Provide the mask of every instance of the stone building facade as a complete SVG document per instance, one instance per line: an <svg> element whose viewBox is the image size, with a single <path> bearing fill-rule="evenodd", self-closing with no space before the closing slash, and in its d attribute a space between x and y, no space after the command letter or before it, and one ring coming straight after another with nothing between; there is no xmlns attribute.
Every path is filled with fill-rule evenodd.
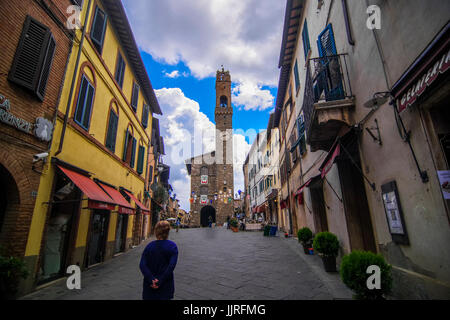
<svg viewBox="0 0 450 320"><path fill-rule="evenodd" d="M233 111L231 103L231 81L230 72L223 69L216 72L216 100L215 111L216 133L216 147L215 151L191 158L186 163L188 172L191 177L191 204L192 220L191 225L196 226L207 226L210 216L212 221L220 225L226 221L227 217L233 215L234 180L233 171L233 144L232 123Z"/></svg>

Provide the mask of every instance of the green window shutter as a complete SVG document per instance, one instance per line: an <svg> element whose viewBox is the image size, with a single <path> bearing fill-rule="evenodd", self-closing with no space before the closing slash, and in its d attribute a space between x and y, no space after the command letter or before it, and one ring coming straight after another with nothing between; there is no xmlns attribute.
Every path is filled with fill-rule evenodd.
<svg viewBox="0 0 450 320"><path fill-rule="evenodd" d="M118 117L115 112L114 113L111 109L110 115L108 129L106 142L106 146L110 151L115 152L116 137L117 133L118 123Z"/></svg>
<svg viewBox="0 0 450 320"><path fill-rule="evenodd" d="M76 123L86 130L89 130L90 119L95 91L94 87L90 83L85 76L83 76L80 87L80 90L78 98L77 106L74 119Z"/></svg>
<svg viewBox="0 0 450 320"><path fill-rule="evenodd" d="M102 52L104 39L107 23L107 16L105 12L103 11L98 7L96 7L94 20L93 23L91 31L90 36L93 42L97 49L100 53Z"/></svg>
<svg viewBox="0 0 450 320"><path fill-rule="evenodd" d="M140 175L141 174L143 173L144 161L145 151L145 147L143 146L139 146L138 158L137 171Z"/></svg>
<svg viewBox="0 0 450 320"><path fill-rule="evenodd" d="M128 145L129 136L130 134L128 130L128 128L126 131L124 145L123 153L123 157L122 160L125 161L126 161Z"/></svg>
<svg viewBox="0 0 450 320"><path fill-rule="evenodd" d="M139 94L140 86L135 83L133 83L132 97L131 101L131 105L134 111L136 112L137 110Z"/></svg>
<svg viewBox="0 0 450 320"><path fill-rule="evenodd" d="M137 140L134 138L132 138L132 147L131 154L130 167L133 168L135 167L136 151L137 144Z"/></svg>

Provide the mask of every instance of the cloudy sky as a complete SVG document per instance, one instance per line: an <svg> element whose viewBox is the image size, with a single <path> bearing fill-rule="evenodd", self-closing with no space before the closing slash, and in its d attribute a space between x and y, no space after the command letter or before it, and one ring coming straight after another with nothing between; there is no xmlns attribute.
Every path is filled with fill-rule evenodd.
<svg viewBox="0 0 450 320"><path fill-rule="evenodd" d="M190 179L182 160L214 149L215 72L223 65L225 69L230 71L232 79L232 101L234 109L233 122L234 133L235 191L244 190L242 165L255 132L266 128L269 115L273 111L279 71L277 67L284 19L285 1L277 0L122 0L148 72L164 115L160 117L161 133L165 138L166 154L163 161L172 167L170 181L183 209L189 210ZM195 130L203 129L204 136L193 147L187 148L192 142Z"/></svg>

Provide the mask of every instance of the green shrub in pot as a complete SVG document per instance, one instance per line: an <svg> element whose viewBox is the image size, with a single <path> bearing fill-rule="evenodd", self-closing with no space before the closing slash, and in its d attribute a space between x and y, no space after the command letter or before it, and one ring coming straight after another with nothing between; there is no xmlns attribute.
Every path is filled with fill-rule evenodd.
<svg viewBox="0 0 450 320"><path fill-rule="evenodd" d="M320 254L326 271L329 272L336 272L336 258L339 252L339 241L337 237L333 233L327 232L321 232L316 235L313 242L313 246L314 250Z"/></svg>
<svg viewBox="0 0 450 320"><path fill-rule="evenodd" d="M384 258L381 255L370 252L362 251L354 251L351 253L343 257L340 269L340 276L345 285L351 289L355 294L355 298L365 300L372 300L383 299L383 296L390 293L392 288L392 283L391 266L385 262ZM369 289L367 285L367 281L371 274L366 272L369 266L378 266L380 269L380 289Z"/></svg>
<svg viewBox="0 0 450 320"><path fill-rule="evenodd" d="M298 232L297 231L298 241L302 244L304 251L305 254L309 254L309 250L311 243L312 237L313 239L313 234L311 230L309 228L306 227L299 229Z"/></svg>
<svg viewBox="0 0 450 320"><path fill-rule="evenodd" d="M3 248L0 248L0 300L8 300L15 299L18 289L20 278L26 279L29 273L22 259L8 255Z"/></svg>

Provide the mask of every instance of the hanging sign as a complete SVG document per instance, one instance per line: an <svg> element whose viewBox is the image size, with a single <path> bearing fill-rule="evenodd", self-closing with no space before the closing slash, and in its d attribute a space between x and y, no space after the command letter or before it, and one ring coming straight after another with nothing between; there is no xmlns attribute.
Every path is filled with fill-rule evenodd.
<svg viewBox="0 0 450 320"><path fill-rule="evenodd" d="M208 184L208 175L202 175L201 178L201 184Z"/></svg>

